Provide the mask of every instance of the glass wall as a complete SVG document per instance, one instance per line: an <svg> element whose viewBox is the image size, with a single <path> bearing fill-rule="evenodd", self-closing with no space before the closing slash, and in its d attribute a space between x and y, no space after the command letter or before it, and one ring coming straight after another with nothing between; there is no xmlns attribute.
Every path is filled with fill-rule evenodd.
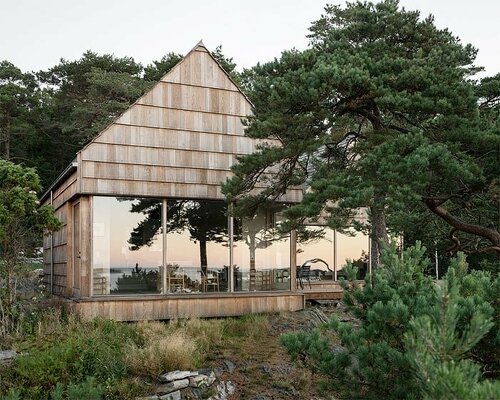
<svg viewBox="0 0 500 400"><path fill-rule="evenodd" d="M296 258L298 267L305 265L310 267L310 272L309 279L314 280L330 280L334 279L334 270L335 266L334 257L334 231L329 227L309 226L304 229L309 239L305 241L297 243L297 254Z"/></svg>
<svg viewBox="0 0 500 400"><path fill-rule="evenodd" d="M328 280L335 279L335 270L337 273L337 279L342 276L342 270L347 264L348 260L352 261L358 268L358 278L363 279L366 274L368 265L369 241L369 237L363 233L352 230L347 234L343 234L335 231L328 227L308 226L306 231L310 239L297 243L297 266L310 265L310 271L309 280Z"/></svg>
<svg viewBox="0 0 500 400"><path fill-rule="evenodd" d="M93 295L115 295L135 293L160 293L162 288L160 274L163 260L161 220L162 210L162 201L155 199L139 199L104 197L93 197Z"/></svg>
<svg viewBox="0 0 500 400"><path fill-rule="evenodd" d="M229 263L229 245L227 207L225 203L220 201L194 200L168 200L167 205L167 292L174 293L223 292L228 291Z"/></svg>
<svg viewBox="0 0 500 400"><path fill-rule="evenodd" d="M337 276L342 277L342 268L347 265L348 260L352 261L354 265L358 268L358 279L364 279L367 272L368 266L369 242L369 236L353 230L351 232L352 236L344 234L336 233L336 260L338 272Z"/></svg>
<svg viewBox="0 0 500 400"><path fill-rule="evenodd" d="M280 207L262 208L251 218L233 218L233 246L232 255L233 265L230 269L229 223L226 204L221 201L174 199L165 200L104 197L94 196L93 201L93 295L104 295L174 293L181 294L229 291L231 273L235 291L273 291L290 289L290 235L280 233L278 228L282 219ZM335 267L339 277L347 259L353 260L361 271L361 279L367 267L368 237L358 232L352 236L343 235L328 228L311 226L307 228L311 239L297 244L297 265L310 264L310 280L335 279Z"/></svg>
<svg viewBox="0 0 500 400"><path fill-rule="evenodd" d="M260 209L253 218L234 219L233 249L234 291L247 291L290 290L290 234L283 235L278 232L277 228L281 219L281 215L277 209Z"/></svg>

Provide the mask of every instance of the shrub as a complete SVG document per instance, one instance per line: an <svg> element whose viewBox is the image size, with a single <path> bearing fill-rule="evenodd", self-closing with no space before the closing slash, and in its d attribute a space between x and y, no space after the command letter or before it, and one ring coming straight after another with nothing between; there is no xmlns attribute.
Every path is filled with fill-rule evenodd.
<svg viewBox="0 0 500 400"><path fill-rule="evenodd" d="M101 400L104 394L104 390L102 386L96 383L94 377L88 377L81 383L75 384L71 383L65 386L65 385L60 383L56 385L54 389L51 393L51 400Z"/></svg>
<svg viewBox="0 0 500 400"><path fill-rule="evenodd" d="M193 339L184 333L179 331L169 332L164 324L156 323L141 324L138 328L144 338L144 345L140 346L132 344L126 348L125 364L132 374L155 379L160 373L177 369L192 369L197 367L197 348Z"/></svg>
<svg viewBox="0 0 500 400"><path fill-rule="evenodd" d="M470 358L492 327L493 308L486 293L490 293L494 286L490 274L479 272L468 274L465 259L461 256L453 260L441 287L424 274L427 264L424 254L425 250L418 245L406 250L399 257L395 248L387 249L382 256L382 264L371 277L366 278L364 288L358 287L354 281L341 283L345 290L344 300L352 314L363 323L359 328L333 318L327 327L334 331L340 340L342 346L333 346L329 338L318 330L311 333L301 332L282 336L281 341L294 358L302 357L311 367L329 375L336 388L343 390L347 398L381 399L410 399L436 395L437 391L426 383L432 378L425 373L433 370L433 379L441 377L438 385L444 393L457 393L457 399L464 399L473 397L459 397L460 390L457 376L464 380L460 385L472 387L479 384L479 368ZM432 345L436 345L437 354L430 356ZM347 269L348 275L355 276L355 271ZM489 384L477 390L488 390Z"/></svg>
<svg viewBox="0 0 500 400"><path fill-rule="evenodd" d="M124 351L127 346L133 343L140 343L142 339L133 326L112 321L99 319L91 322L74 322L60 325L61 330L53 336L46 335L42 325L40 334L22 345L30 352L18 358L17 363L12 372L12 378L22 391L24 398L45 399L51 391L58 383L66 385L72 382L77 385L85 381L90 375L110 393L113 389L113 383L127 375L127 366L124 361ZM47 327L50 332L53 327L54 322L49 320Z"/></svg>

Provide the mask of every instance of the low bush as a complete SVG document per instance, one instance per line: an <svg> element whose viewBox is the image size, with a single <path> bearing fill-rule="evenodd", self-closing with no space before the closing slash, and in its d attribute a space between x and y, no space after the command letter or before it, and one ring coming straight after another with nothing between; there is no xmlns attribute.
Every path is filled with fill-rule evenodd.
<svg viewBox="0 0 500 400"><path fill-rule="evenodd" d="M126 376L128 372L125 356L124 349L131 345L141 345L144 341L132 325L122 324L107 320L97 320L90 322L73 322L60 325L61 330L51 337L43 330L30 341L23 343L23 347L28 349L29 353L18 358L16 365L13 369L14 381L17 385L22 387L22 393L27 398L44 399L57 384L64 384L72 382L80 383L89 377L93 377L98 383L102 384L107 392L112 392L114 382ZM53 327L53 323L46 325L50 331Z"/></svg>
<svg viewBox="0 0 500 400"><path fill-rule="evenodd" d="M96 383L95 379L92 377L88 377L81 383L74 384L72 383L65 385L60 383L52 390L51 395L51 400L101 400L104 394L104 390L102 386Z"/></svg>
<svg viewBox="0 0 500 400"><path fill-rule="evenodd" d="M448 272L442 282L435 282L424 274L428 262L424 256L425 249L418 246L407 249L399 256L395 248L387 249L382 256L382 264L372 275L366 278L364 288L359 287L353 279L342 284L345 290L344 300L353 316L361 322L361 326L341 322L333 317L326 329L335 332L341 344L332 344L327 331L299 332L282 336L281 341L293 358L300 358L313 369L327 374L336 390L342 390L346 398L385 399L494 399L493 393L500 391L499 381L488 380L488 371L498 371L498 351L486 358L488 349L493 349L498 340L498 296L499 278L484 271L468 272L464 256L453 259ZM347 275L354 279L356 270L347 269Z"/></svg>
<svg viewBox="0 0 500 400"><path fill-rule="evenodd" d="M126 355L124 361L131 374L134 375L154 379L162 372L180 369L193 369L198 367L199 351L193 338L181 331L171 331L166 324L156 323L142 323L137 326L137 329L144 339L144 343L140 346L132 342L125 350Z"/></svg>

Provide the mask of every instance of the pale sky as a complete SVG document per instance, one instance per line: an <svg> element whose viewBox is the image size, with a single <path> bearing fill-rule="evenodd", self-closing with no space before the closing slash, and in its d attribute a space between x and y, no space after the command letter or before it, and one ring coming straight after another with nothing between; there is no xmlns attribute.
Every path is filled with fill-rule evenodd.
<svg viewBox="0 0 500 400"><path fill-rule="evenodd" d="M185 0L180 1L164 0L0 0L0 60L7 59L25 71L45 69L57 64L60 58L71 60L79 58L86 49L101 53L112 53L118 56L132 56L136 61L146 64L171 51L186 54L201 38L210 50L221 44L226 55L234 58L240 69L279 57L281 51L294 47L304 49L308 42L306 37L310 23L320 17L325 4L343 2L316 0ZM476 64L486 67L486 75L494 75L500 71L500 61L498 25L500 18L500 0L402 0L401 4L408 9L420 9L423 15L433 14L439 27L447 27L465 43L470 43L479 49Z"/></svg>

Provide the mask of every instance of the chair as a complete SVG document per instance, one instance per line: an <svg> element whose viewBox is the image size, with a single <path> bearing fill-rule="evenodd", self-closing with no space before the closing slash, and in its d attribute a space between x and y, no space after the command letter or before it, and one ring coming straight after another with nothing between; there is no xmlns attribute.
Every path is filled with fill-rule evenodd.
<svg viewBox="0 0 500 400"><path fill-rule="evenodd" d="M202 271L200 271L201 275L201 282L202 292L214 292L219 291L219 278L218 273L214 273L213 271L207 271L207 272L206 276Z"/></svg>
<svg viewBox="0 0 500 400"><path fill-rule="evenodd" d="M310 289L311 287L310 277L311 269L310 265L306 265L307 262L298 267L297 265L297 279L299 283L301 289L304 289L303 279L307 279Z"/></svg>
<svg viewBox="0 0 500 400"><path fill-rule="evenodd" d="M310 280L311 276L311 266L308 264L314 264L320 262L326 265L328 271L332 271L331 270L328 265L325 261L319 258L313 258L315 259L306 260L301 266L297 266L297 279L302 290L304 287L303 283L303 279L307 279L310 289L311 287L312 289Z"/></svg>

